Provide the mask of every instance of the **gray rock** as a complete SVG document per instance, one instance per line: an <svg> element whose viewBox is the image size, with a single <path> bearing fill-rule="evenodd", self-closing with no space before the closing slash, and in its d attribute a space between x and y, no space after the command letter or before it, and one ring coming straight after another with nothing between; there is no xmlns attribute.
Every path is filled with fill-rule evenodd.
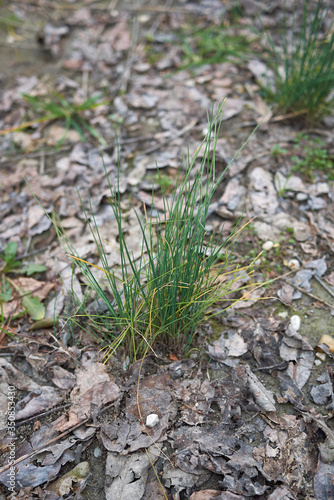
<svg viewBox="0 0 334 500"><path fill-rule="evenodd" d="M302 180L298 177L294 175L292 175L288 177L284 176L281 172L277 172L275 176L275 186L277 191L286 190L297 192L304 192L306 191L306 187Z"/></svg>
<svg viewBox="0 0 334 500"><path fill-rule="evenodd" d="M285 233L287 227L293 229L293 235L297 241L305 241L311 237L311 230L308 225L303 222L299 221L291 215L282 212L277 214L271 215L265 218L264 221L255 221L254 226L260 239L264 241L270 240L275 241L279 240L281 235Z"/></svg>
<svg viewBox="0 0 334 500"><path fill-rule="evenodd" d="M254 213L260 215L266 214L271 215L275 214L278 207L278 203L277 194L273 182L273 177L271 173L260 167L256 167L250 174L250 197ZM266 239L272 239L271 237Z"/></svg>

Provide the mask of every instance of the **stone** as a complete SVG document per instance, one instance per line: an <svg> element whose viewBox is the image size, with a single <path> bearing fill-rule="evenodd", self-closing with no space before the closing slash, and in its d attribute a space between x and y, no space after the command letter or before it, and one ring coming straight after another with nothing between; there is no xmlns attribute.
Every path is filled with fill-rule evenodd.
<svg viewBox="0 0 334 500"><path fill-rule="evenodd" d="M250 189L249 194L254 213L258 215L262 215L264 214L271 215L275 214L279 206L276 191L273 182L273 177L271 173L261 167L256 167L251 173L249 177L250 179ZM264 238L267 239L276 239L274 238Z"/></svg>
<svg viewBox="0 0 334 500"><path fill-rule="evenodd" d="M300 268L300 264L298 260L296 259L290 259L287 263L287 267L292 270L296 270Z"/></svg>
<svg viewBox="0 0 334 500"><path fill-rule="evenodd" d="M156 414L149 414L146 418L146 425L147 427L152 428L156 426L160 421L158 415Z"/></svg>
<svg viewBox="0 0 334 500"><path fill-rule="evenodd" d="M262 249L266 251L270 251L274 246L274 243L270 240L269 240L262 244Z"/></svg>
<svg viewBox="0 0 334 500"><path fill-rule="evenodd" d="M284 190L292 191L297 192L306 192L306 187L302 180L297 176L293 175L286 177L280 172L277 172L275 176L275 185L276 189L278 192Z"/></svg>
<svg viewBox="0 0 334 500"><path fill-rule="evenodd" d="M290 319L290 324L295 331L298 331L300 328L301 322L301 318L297 315L293 315Z"/></svg>
<svg viewBox="0 0 334 500"><path fill-rule="evenodd" d="M271 240L274 241L278 241L282 235L286 235L286 228L288 227L293 229L293 234L290 235L297 240L302 242L308 240L312 236L310 227L305 223L296 219L292 216L281 211L280 213L268 216L264 218L264 222L258 221L254 221L254 227L256 230L259 238L263 241Z"/></svg>

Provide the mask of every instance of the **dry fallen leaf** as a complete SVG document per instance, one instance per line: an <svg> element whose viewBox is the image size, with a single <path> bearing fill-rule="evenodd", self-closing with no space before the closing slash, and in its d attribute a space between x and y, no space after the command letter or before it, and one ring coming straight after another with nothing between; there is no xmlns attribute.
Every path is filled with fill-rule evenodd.
<svg viewBox="0 0 334 500"><path fill-rule="evenodd" d="M254 374L251 370L248 365L245 365L245 370L247 375L249 388L253 395L257 404L265 411L271 411L276 412L276 408L275 403L273 392L265 388L265 387L260 381Z"/></svg>
<svg viewBox="0 0 334 500"><path fill-rule="evenodd" d="M66 474L53 483L47 487L47 491L51 491L60 496L61 497L69 494L73 491L77 491L78 487L84 483L85 478L89 475L90 471L90 467L88 462L81 462L74 468Z"/></svg>
<svg viewBox="0 0 334 500"><path fill-rule="evenodd" d="M324 344L328 345L329 349L330 352L334 352L334 338L331 336L327 334L323 335L318 343L319 344Z"/></svg>
<svg viewBox="0 0 334 500"><path fill-rule="evenodd" d="M210 489L211 490L202 490L195 492L190 496L189 500L213 500L216 498L220 497L222 492L218 490L214 490Z"/></svg>
<svg viewBox="0 0 334 500"><path fill-rule="evenodd" d="M117 385L110 381L106 381L94 385L93 387L81 395L80 398L75 401L68 413L68 416L66 415L61 416L54 424L57 431L62 432L78 424L79 422L91 417L93 411L95 412L108 403L115 401L120 396L120 390Z"/></svg>
<svg viewBox="0 0 334 500"><path fill-rule="evenodd" d="M20 277L11 281L14 283L25 293L32 292L31 295L37 297L42 301L46 298L50 291L55 287L55 283L50 283L36 280L32 278L24 277Z"/></svg>

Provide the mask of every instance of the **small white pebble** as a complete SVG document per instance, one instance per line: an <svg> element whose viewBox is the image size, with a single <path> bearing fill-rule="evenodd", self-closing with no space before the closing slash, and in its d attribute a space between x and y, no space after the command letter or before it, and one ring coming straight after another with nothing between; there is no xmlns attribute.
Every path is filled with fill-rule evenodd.
<svg viewBox="0 0 334 500"><path fill-rule="evenodd" d="M315 359L314 363L317 367L318 366L322 364L322 361L319 359Z"/></svg>
<svg viewBox="0 0 334 500"><path fill-rule="evenodd" d="M146 417L146 426L150 428L152 428L158 424L160 420L157 414L151 414Z"/></svg>
<svg viewBox="0 0 334 500"><path fill-rule="evenodd" d="M290 319L290 324L295 331L298 331L300 329L301 321L300 317L297 315L293 315Z"/></svg>
<svg viewBox="0 0 334 500"><path fill-rule="evenodd" d="M298 260L296 259L290 259L287 263L287 268L288 266L291 270L295 270L300 268L300 264Z"/></svg>
<svg viewBox="0 0 334 500"><path fill-rule="evenodd" d="M93 452L95 457L98 458L101 456L102 456L102 450L98 447L97 446L94 450L94 452Z"/></svg>
<svg viewBox="0 0 334 500"><path fill-rule="evenodd" d="M138 19L140 23L146 23L150 21L150 19L151 19L149 14L140 14L142 15L138 16Z"/></svg>
<svg viewBox="0 0 334 500"><path fill-rule="evenodd" d="M281 311L283 312L279 312L278 315L280 318L285 319L286 319L288 315L288 311Z"/></svg>
<svg viewBox="0 0 334 500"><path fill-rule="evenodd" d="M280 449L278 448L272 448L271 446L267 445L266 448L266 456L269 458L273 458L280 454Z"/></svg>
<svg viewBox="0 0 334 500"><path fill-rule="evenodd" d="M274 246L274 243L271 241L269 240L264 243L263 242L262 249L266 251L270 251Z"/></svg>

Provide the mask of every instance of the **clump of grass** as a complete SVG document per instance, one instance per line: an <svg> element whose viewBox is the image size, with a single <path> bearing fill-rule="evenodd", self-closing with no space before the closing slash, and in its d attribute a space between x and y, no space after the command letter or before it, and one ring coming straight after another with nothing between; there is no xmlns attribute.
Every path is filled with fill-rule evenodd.
<svg viewBox="0 0 334 500"><path fill-rule="evenodd" d="M317 0L315 8L311 7L312 3L308 0L304 0L301 7L300 2L295 1L291 27L289 27L287 19L288 15L286 10L284 16L284 26L281 38L283 44L279 47L268 34L266 35L272 68L274 72L275 88L268 86L267 95L276 103L279 110L286 112L306 113L309 120L314 120L333 110L334 98L330 96L334 88L334 35L333 24L329 30L325 31L325 21L329 13L323 0ZM301 16L298 6L302 8Z"/></svg>
<svg viewBox="0 0 334 500"><path fill-rule="evenodd" d="M106 103L100 101L101 96L99 95L88 98L80 104L73 103L58 92L54 92L46 97L32 96L26 94L22 94L24 98L30 105L34 114L40 115L40 117L24 123L16 127L1 131L0 135L11 132L23 130L39 123L50 122L57 120L61 120L65 122L65 131L63 136L58 143L59 146L65 139L69 130L73 129L77 131L82 142L86 141L85 131L94 138L98 140L100 144L105 145L105 141L95 128L89 124L87 120L82 115L85 111L93 109Z"/></svg>
<svg viewBox="0 0 334 500"><path fill-rule="evenodd" d="M194 29L193 27L185 28L180 35L180 47L183 53L182 60L182 64L181 68L189 68L199 66L206 64L214 64L228 61L239 62L246 59L247 48L247 44L244 37L239 35L232 35L226 31L226 27L222 26L211 27Z"/></svg>
<svg viewBox="0 0 334 500"><path fill-rule="evenodd" d="M220 125L219 117L222 107L210 121L208 133L192 159L188 159L186 171L179 179L178 188L169 195L162 189L164 212L157 216L136 214L142 237L140 258L135 259L128 246L125 234L124 218L119 191L110 184L110 202L118 226L120 259L121 263L119 273L109 267L107 254L93 215L85 212L86 221L94 237L101 264L98 266L81 259L63 230L56 224L57 232L67 251L84 276L89 291L96 295L100 310L94 314L87 301L82 304L80 315L73 318L95 335L107 349L106 358L110 356L122 345L132 360L136 359L160 341L185 354L188 350L198 327L206 318L205 314L210 306L219 300L228 308L231 301L227 298L233 288L234 293L239 286L235 284L248 270L229 267L229 247L238 228L225 240L215 244L214 237L208 237L205 227L211 201L223 174L216 178L215 165L215 151ZM104 279L99 282L93 272L96 267L104 272ZM225 255L224 263L216 264L224 251ZM203 156L199 163L200 152Z"/></svg>

